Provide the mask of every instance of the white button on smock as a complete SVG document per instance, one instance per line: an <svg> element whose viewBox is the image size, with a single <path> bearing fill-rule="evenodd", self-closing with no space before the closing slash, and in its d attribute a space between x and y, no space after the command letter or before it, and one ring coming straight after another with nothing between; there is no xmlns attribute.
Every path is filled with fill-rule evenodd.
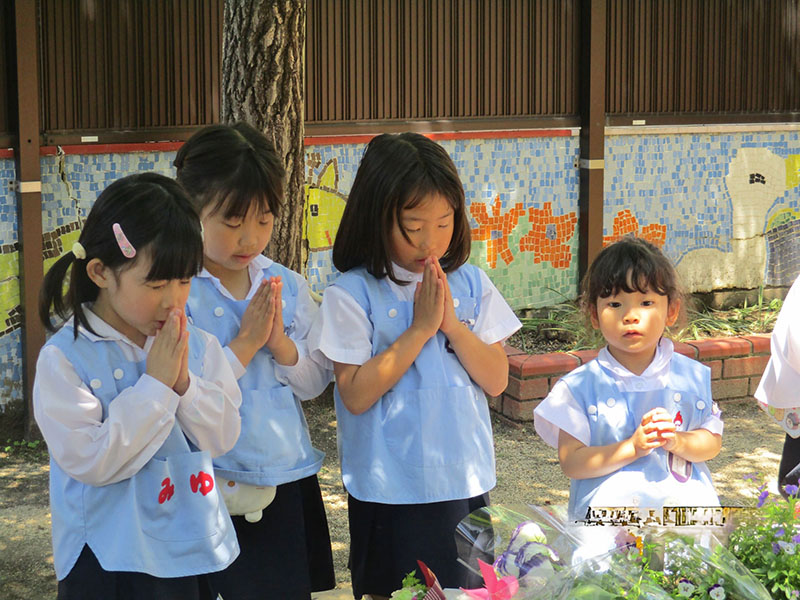
<svg viewBox="0 0 800 600"><path fill-rule="evenodd" d="M459 307L460 303L459 299L458 298L454 298L453 300L453 304L455 308Z"/></svg>
<svg viewBox="0 0 800 600"><path fill-rule="evenodd" d="M113 375L116 380L121 380L124 375L124 371L120 368L118 368L114 370Z"/></svg>
<svg viewBox="0 0 800 600"><path fill-rule="evenodd" d="M700 400L696 403L696 408L699 410L703 410L705 407L706 406L704 401Z"/></svg>
<svg viewBox="0 0 800 600"><path fill-rule="evenodd" d="M597 407L594 405L590 405L587 409L588 414L593 415L595 415L597 412Z"/></svg>
<svg viewBox="0 0 800 600"><path fill-rule="evenodd" d="M102 385L102 381L99 379L95 378L90 381L90 386L94 389L98 389L103 386Z"/></svg>
<svg viewBox="0 0 800 600"><path fill-rule="evenodd" d="M613 398L609 398L606 402L607 406L610 407L614 407L616 403L616 400Z"/></svg>
<svg viewBox="0 0 800 600"><path fill-rule="evenodd" d="M681 401L681 394L676 392L673 396L673 401L677 403Z"/></svg>
<svg viewBox="0 0 800 600"><path fill-rule="evenodd" d="M391 308L388 312L388 316L391 318L395 318L397 316L398 312L395 308Z"/></svg>
<svg viewBox="0 0 800 600"><path fill-rule="evenodd" d="M214 314L218 317L220 317L224 315L224 309L221 307L216 307L214 310Z"/></svg>

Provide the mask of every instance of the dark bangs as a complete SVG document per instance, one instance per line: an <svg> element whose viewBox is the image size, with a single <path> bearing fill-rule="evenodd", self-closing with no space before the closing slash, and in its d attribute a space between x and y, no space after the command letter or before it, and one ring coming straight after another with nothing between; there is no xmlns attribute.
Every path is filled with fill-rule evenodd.
<svg viewBox="0 0 800 600"><path fill-rule="evenodd" d="M211 214L221 211L224 219L244 218L251 209L255 208L258 214L270 212L278 219L282 205L282 179L278 179L265 171L259 163L254 161L241 162L237 170L222 180L214 182L208 192L208 197L213 198L214 206Z"/></svg>
<svg viewBox="0 0 800 600"><path fill-rule="evenodd" d="M150 281L160 281L176 279L184 280L192 278L200 272L203 266L203 242L199 224L186 219L179 220L175 219L173 227L161 229L153 240L144 250L150 257L152 263L146 279Z"/></svg>
<svg viewBox="0 0 800 600"><path fill-rule="evenodd" d="M651 291L668 297L670 302L678 298L680 293L676 272L672 264L657 247L643 240L631 236L614 243L602 250L591 266L584 281L584 302L588 305L594 305L599 298L606 298L622 292L630 293L635 292L644 293Z"/></svg>

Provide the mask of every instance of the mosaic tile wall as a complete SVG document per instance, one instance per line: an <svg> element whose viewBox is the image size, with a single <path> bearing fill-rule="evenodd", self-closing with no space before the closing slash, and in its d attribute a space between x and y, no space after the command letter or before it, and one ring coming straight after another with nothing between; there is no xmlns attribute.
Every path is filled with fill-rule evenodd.
<svg viewBox="0 0 800 600"><path fill-rule="evenodd" d="M535 138L454 140L440 142L453 159L464 184L472 229L473 246L470 261L486 270L495 284L514 308L547 306L575 296L577 281L577 228L578 170L574 165L579 150L577 137L533 137ZM305 224L310 250L307 274L312 288L319 292L337 276L331 264L331 248L341 214L365 146L359 145L311 146L306 151L308 199Z"/></svg>
<svg viewBox="0 0 800 600"><path fill-rule="evenodd" d="M657 243L677 265L688 291L720 288L789 285L800 271L800 135L796 131L608 135L606 143L604 236L607 242L632 231ZM551 305L576 295L577 271L578 138L570 136L487 140L450 140L440 142L453 158L464 183L473 234L472 262L484 268L514 308ZM77 238L79 224L107 182L135 172L156 171L172 177L174 152L52 156L42 157L42 189L45 266L55 260ZM306 175L308 196L304 224L310 248L307 274L314 291L321 291L336 276L331 264L331 245L365 145L308 146ZM14 161L0 158L0 411L10 401L22 399L16 199L7 186L14 178Z"/></svg>
<svg viewBox="0 0 800 600"><path fill-rule="evenodd" d="M759 131L725 133L613 135L606 138L604 227L607 242L629 232L635 232L659 245L676 264L686 287L692 292L731 287L754 288L763 285L790 285L800 271L800 247L796 235L800 213L800 133L796 131Z"/></svg>
<svg viewBox="0 0 800 600"><path fill-rule="evenodd" d="M22 387L20 383L22 378L20 321L19 298L19 274L16 197L9 186L16 178L15 164L13 159L0 158L0 411L8 401L18 401L22 399Z"/></svg>

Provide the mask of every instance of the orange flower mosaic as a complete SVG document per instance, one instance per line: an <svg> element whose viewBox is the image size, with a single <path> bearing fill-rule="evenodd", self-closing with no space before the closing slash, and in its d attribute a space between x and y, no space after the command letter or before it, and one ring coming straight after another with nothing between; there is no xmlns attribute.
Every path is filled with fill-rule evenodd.
<svg viewBox="0 0 800 600"><path fill-rule="evenodd" d="M626 235L633 235L647 241L660 248L663 248L666 238L666 226L657 223L648 225L640 230L639 222L629 209L624 209L615 216L612 229L612 235L603 237L603 247L619 240Z"/></svg>
<svg viewBox="0 0 800 600"><path fill-rule="evenodd" d="M577 213L573 212L557 216L552 215L552 202L544 202L541 209L530 207L528 211L531 229L520 241L520 252L533 252L535 265L541 262L550 262L554 268L567 269L572 261L572 253L567 243L574 236L577 219Z"/></svg>
<svg viewBox="0 0 800 600"><path fill-rule="evenodd" d="M486 204L480 203L471 203L469 208L471 216L478 222L478 227L472 230L472 239L476 241L487 241L487 261L490 268L496 268L498 254L507 265L515 259L508 245L508 236L516 226L520 217L524 215L525 211L521 203L517 203L503 215L501 201L498 194L492 206L492 215L490 215Z"/></svg>

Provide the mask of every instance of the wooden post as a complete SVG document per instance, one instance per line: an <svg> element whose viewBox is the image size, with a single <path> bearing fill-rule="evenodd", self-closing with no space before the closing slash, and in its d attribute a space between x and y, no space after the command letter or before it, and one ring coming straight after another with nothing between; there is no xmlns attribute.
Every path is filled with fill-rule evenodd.
<svg viewBox="0 0 800 600"><path fill-rule="evenodd" d="M23 355L23 390L26 409L24 436L28 439L41 437L33 419L32 400L32 390L38 353L45 341L45 330L38 317L37 301L43 278L42 221L41 193L39 93L38 78L39 67L38 50L37 0L15 0L15 31L17 84L16 88L18 136L14 149L17 180L15 184L17 204L20 257L20 294L23 313L22 345Z"/></svg>
<svg viewBox="0 0 800 600"><path fill-rule="evenodd" d="M602 248L603 233L604 141L606 86L606 0L584 0L582 7L582 39L581 82L581 108L579 203L579 275L581 279L591 262Z"/></svg>

